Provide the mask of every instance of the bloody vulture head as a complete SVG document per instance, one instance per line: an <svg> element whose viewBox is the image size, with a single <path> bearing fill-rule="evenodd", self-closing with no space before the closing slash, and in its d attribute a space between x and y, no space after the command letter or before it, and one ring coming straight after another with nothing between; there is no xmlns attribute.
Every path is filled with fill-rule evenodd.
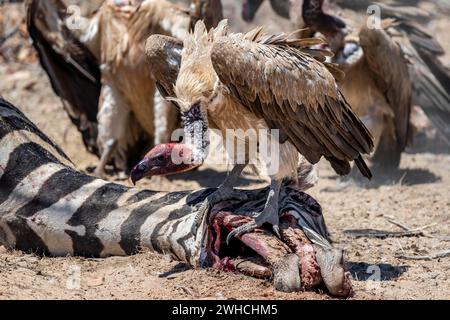
<svg viewBox="0 0 450 320"><path fill-rule="evenodd" d="M164 144L158 145L148 152L145 156L132 170L130 176L132 183L134 184L146 177L157 176L163 176L185 172L193 169L202 164L200 163L196 163L191 149L186 145L182 143L168 143Z"/></svg>

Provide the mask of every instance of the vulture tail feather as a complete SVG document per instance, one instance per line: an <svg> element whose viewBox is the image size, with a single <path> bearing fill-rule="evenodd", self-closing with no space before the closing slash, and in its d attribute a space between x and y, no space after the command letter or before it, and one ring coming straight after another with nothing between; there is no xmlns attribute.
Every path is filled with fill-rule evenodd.
<svg viewBox="0 0 450 320"><path fill-rule="evenodd" d="M363 175L365 177L371 180L373 176L372 173L367 165L365 161L361 155L359 155L359 156L356 160L355 158L355 163L357 166L359 170Z"/></svg>

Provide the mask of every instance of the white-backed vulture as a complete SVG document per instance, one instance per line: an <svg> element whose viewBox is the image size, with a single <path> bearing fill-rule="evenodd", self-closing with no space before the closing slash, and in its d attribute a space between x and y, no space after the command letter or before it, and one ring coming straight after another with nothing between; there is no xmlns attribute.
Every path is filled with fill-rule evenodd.
<svg viewBox="0 0 450 320"><path fill-rule="evenodd" d="M335 60L347 75L339 84L346 98L374 136L376 149L371 161L377 164L394 167L399 166L401 154L405 149L410 138L410 117L411 111L412 85L409 73L408 63L401 48L395 41L389 28L383 29L369 29L365 27L360 31L358 40L348 40L342 50L336 55Z"/></svg>
<svg viewBox="0 0 450 320"><path fill-rule="evenodd" d="M278 201L280 188L283 183L298 184L299 152L309 163L316 164L324 156L338 174L343 175L350 173L350 162L354 160L363 175L370 178L371 174L361 155L368 154L373 150L372 137L364 125L353 112L338 88L333 75L341 75L340 71L330 64L324 63L326 50L302 49L316 43L322 43L320 39L310 39L290 40L283 34L264 36L260 27L246 34L229 34L227 21L222 21L216 29L208 33L203 23L198 22L193 33L184 40L181 56L181 65L175 84L173 100L180 106L186 137L185 143L160 146L151 152L132 170L131 177L134 182L148 175L167 174L186 170L200 164L204 161L209 141L206 133L209 126L218 128L224 137L244 141L246 145L244 162L240 163L237 158L243 154L236 154L232 160L235 166L216 192L207 197L201 208L197 222L201 222L211 205L229 196L242 171L248 163L250 155L249 145L262 143L261 130L279 129L279 140L269 130L264 133L267 141L279 144L279 152L262 158L261 163L271 179L269 196L263 211L255 214L255 221L232 232L229 237L246 232L269 222L278 233ZM155 41L158 37L149 37L147 53L165 52L167 59L166 64L170 65L179 60L171 57L181 54L176 40L169 47L170 39L166 37L163 41ZM187 162L176 165L172 156L174 152L184 157ZM242 136L239 132L230 130L256 131L254 136ZM272 163L278 163L276 170L269 168ZM164 55L159 54L149 59L157 59Z"/></svg>
<svg viewBox="0 0 450 320"><path fill-rule="evenodd" d="M437 57L444 53L442 47L405 14L415 10L422 20L427 19L426 13L405 7L393 7L378 3L385 18L395 18L383 21L382 29L370 29L366 26L362 27L358 37L345 37L338 29L328 26L324 27L337 32L325 32L327 39L332 38L332 43L337 44L345 38L341 45L337 45L336 55L333 60L344 70L346 76L339 84L344 94L356 112L364 121L374 135L375 139L376 151L371 160L379 165L395 167L399 165L401 154L413 137L414 127L410 120L412 105L419 105L444 137L448 136L450 128L450 72L442 65ZM321 33L323 27L318 22L315 29Z"/></svg>
<svg viewBox="0 0 450 320"><path fill-rule="evenodd" d="M33 43L39 53L41 62L48 74L55 92L61 97L70 116L81 132L85 143L89 150L102 157L95 174L103 175L106 164L112 161L118 169L125 170L133 164L153 142L167 142L177 123L177 110L156 97L155 82L145 58L144 49L145 41L151 34L164 34L180 38L187 35L192 22L189 10L164 0L105 0L97 9L87 8L91 15L77 19L61 0L31 0L28 9L28 24Z"/></svg>
<svg viewBox="0 0 450 320"><path fill-rule="evenodd" d="M333 60L345 71L346 77L339 83L344 95L349 101L357 115L361 117L374 135L376 148L372 161L381 166L398 167L401 154L413 136L414 126L410 123L411 105L420 105L444 137L449 136L450 124L450 72L440 63L438 56L444 53L441 46L415 22L429 21L430 16L426 11L412 7L395 7L380 3L373 3L380 7L383 18L394 18L395 22L388 23L381 29L363 27L357 36L347 36L346 22L323 12L323 0L287 0L280 3L291 4L301 2L302 14L296 26L309 28L308 33L318 32L324 35L336 55Z"/></svg>

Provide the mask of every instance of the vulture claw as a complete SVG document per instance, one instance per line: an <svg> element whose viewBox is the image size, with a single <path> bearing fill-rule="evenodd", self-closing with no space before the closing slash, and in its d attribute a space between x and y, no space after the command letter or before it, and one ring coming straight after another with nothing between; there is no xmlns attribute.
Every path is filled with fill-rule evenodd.
<svg viewBox="0 0 450 320"><path fill-rule="evenodd" d="M281 240L281 238L280 229L278 225L273 225L272 229L273 231L280 240Z"/></svg>
<svg viewBox="0 0 450 320"><path fill-rule="evenodd" d="M281 237L279 225L278 206L267 206L263 211L263 212L255 214L255 218L254 221L250 222L239 227L230 232L227 237L226 243L229 245L229 241L234 237L238 238L245 234L253 231L257 228L262 227L266 223L271 224L273 231L280 240Z"/></svg>
<svg viewBox="0 0 450 320"><path fill-rule="evenodd" d="M196 235L198 228L201 224L205 216L207 216L213 206L223 201L231 199L237 199L243 201L247 200L247 196L243 193L238 194L234 193L232 188L224 187L219 188L217 191L208 196L200 205L197 212L196 216L194 220L194 223L191 229L192 234Z"/></svg>
<svg viewBox="0 0 450 320"><path fill-rule="evenodd" d="M243 235L247 233L249 233L255 230L258 226L256 222L257 221L252 221L237 228L231 231L228 235L226 240L226 244L229 245L230 240L233 238L238 238Z"/></svg>

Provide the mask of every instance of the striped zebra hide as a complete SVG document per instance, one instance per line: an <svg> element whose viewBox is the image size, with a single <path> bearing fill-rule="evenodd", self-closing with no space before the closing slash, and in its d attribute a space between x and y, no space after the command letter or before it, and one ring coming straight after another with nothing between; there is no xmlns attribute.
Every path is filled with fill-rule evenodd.
<svg viewBox="0 0 450 320"><path fill-rule="evenodd" d="M215 267L223 270L236 271L263 278L272 278L277 289L289 291L325 286L332 295L347 296L352 292L348 274L343 267L342 250L335 249L330 245L320 205L308 195L288 188L283 189L280 205L282 209L281 220L282 239L277 238L267 230L259 230L231 241L227 246L224 241L230 231L251 219L250 213L262 210L268 189L235 192L245 193L247 200L231 200L216 206L212 209L207 221L203 222L196 235L192 235L191 228L195 218L195 207L215 189L169 193L131 188L99 179L79 172L64 152L34 125L21 111L4 100L0 98L0 245L25 251L52 256L78 255L93 257L105 257L115 255L130 255L144 248L163 254L170 254L176 259L195 267Z"/></svg>

